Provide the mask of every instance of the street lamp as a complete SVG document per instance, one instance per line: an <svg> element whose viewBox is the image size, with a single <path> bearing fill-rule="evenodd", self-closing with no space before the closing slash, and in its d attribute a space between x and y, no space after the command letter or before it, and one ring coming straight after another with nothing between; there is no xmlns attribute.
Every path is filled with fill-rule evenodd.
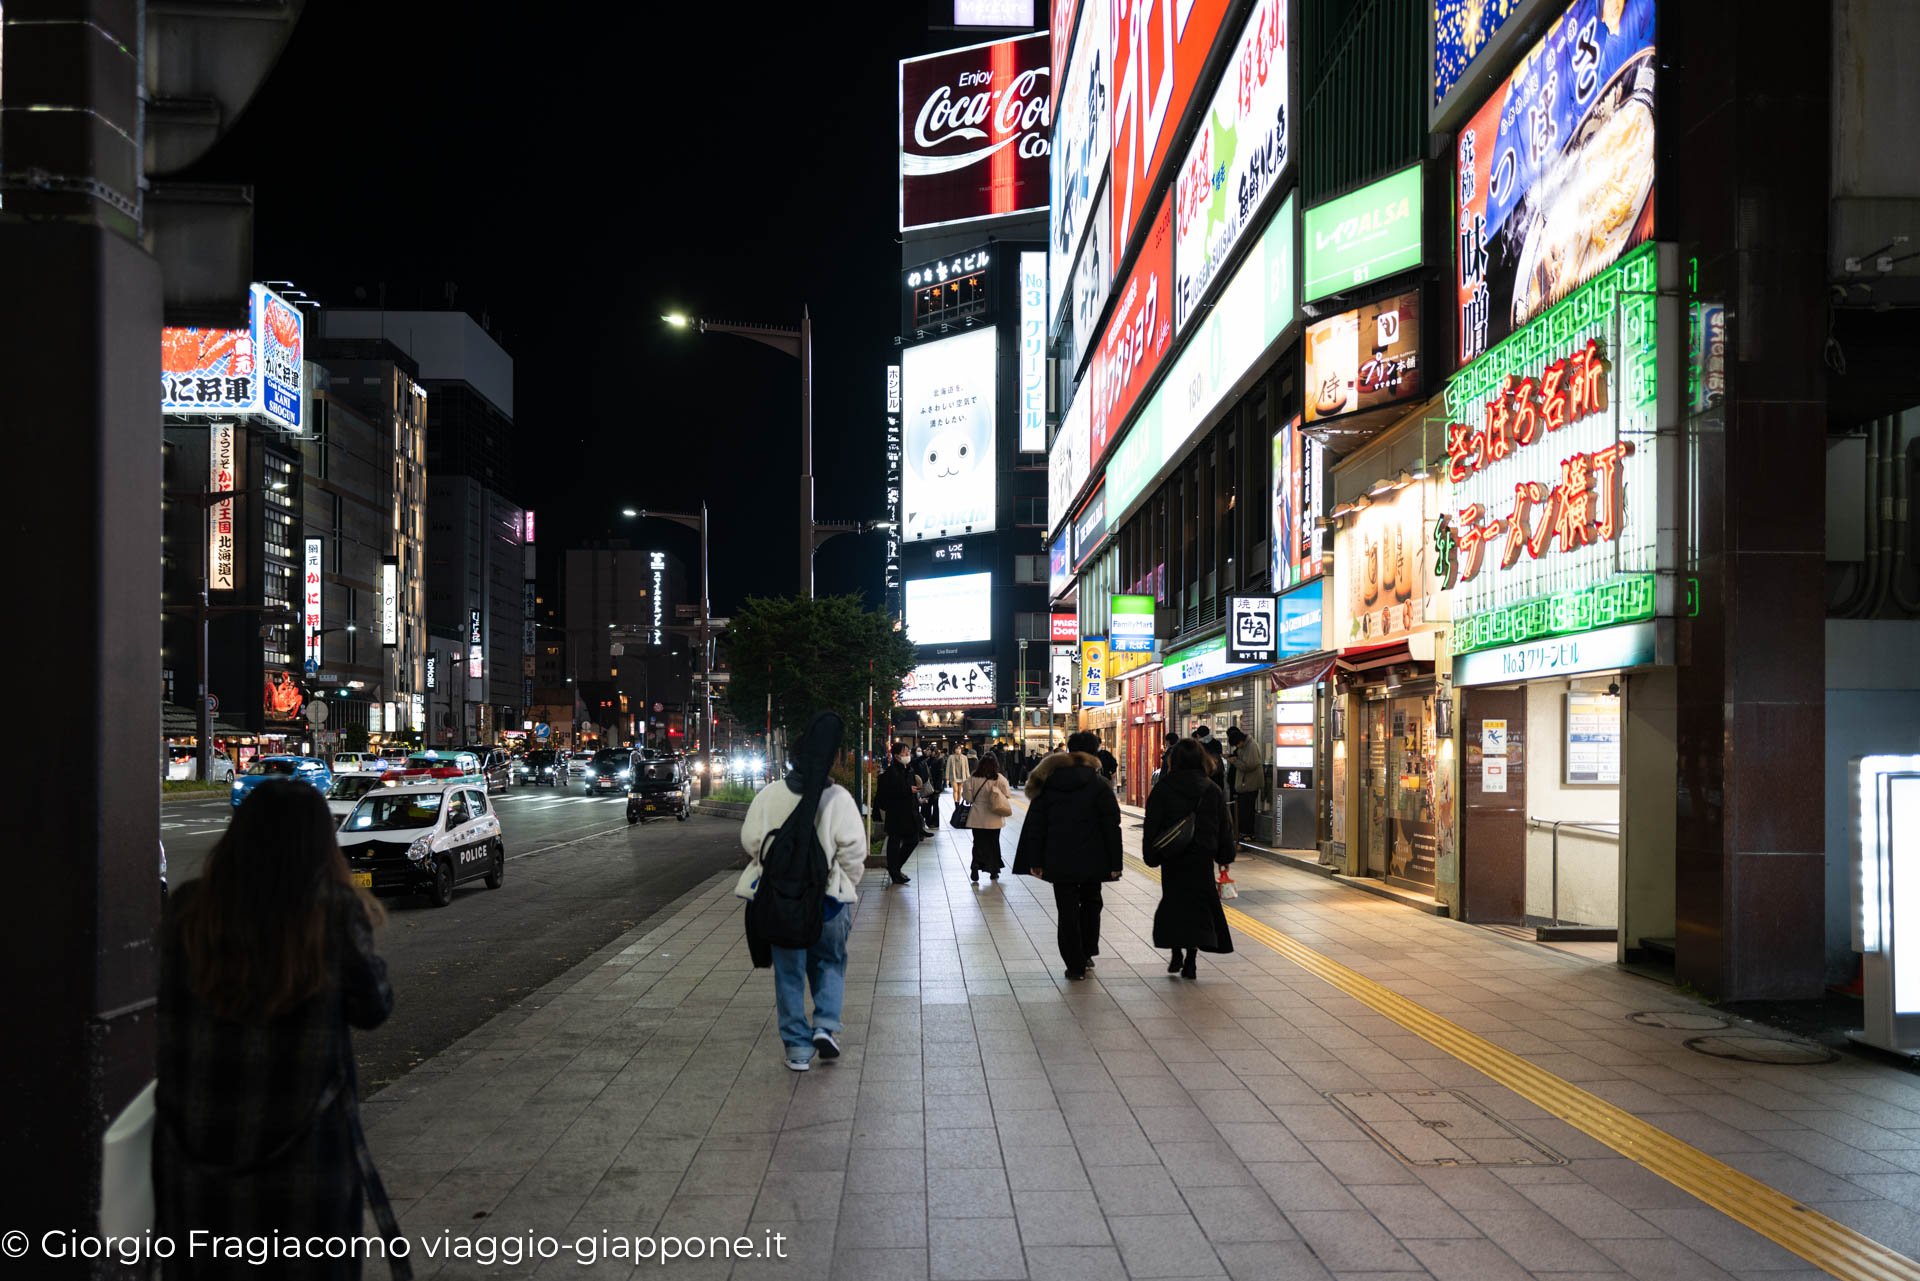
<svg viewBox="0 0 1920 1281"><path fill-rule="evenodd" d="M678 313L663 314L662 321L676 328L693 328L702 333L725 333L749 339L796 357L801 364L801 468L799 480L800 524L800 591L809 598L813 595L813 556L823 537L814 519L814 490L812 470L812 408L811 401L812 335L809 309L804 305L798 329L711 321ZM839 528L829 528L825 537L844 531Z"/></svg>

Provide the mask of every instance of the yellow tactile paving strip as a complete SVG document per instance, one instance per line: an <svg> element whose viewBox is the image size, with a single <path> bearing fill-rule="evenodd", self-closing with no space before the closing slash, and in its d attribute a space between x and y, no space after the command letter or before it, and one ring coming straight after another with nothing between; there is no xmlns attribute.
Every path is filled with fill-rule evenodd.
<svg viewBox="0 0 1920 1281"><path fill-rule="evenodd" d="M1229 905L1224 909L1232 928L1585 1133L1832 1276L1852 1281L1920 1281L1920 1264L1717 1159L1343 965ZM1157 882L1158 873L1130 855L1126 861L1138 872Z"/></svg>

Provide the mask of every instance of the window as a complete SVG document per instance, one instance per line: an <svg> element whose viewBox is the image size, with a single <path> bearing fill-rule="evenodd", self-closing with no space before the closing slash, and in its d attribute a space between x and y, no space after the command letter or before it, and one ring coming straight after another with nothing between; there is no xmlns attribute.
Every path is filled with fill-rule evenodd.
<svg viewBox="0 0 1920 1281"><path fill-rule="evenodd" d="M483 793L475 792L466 793L470 803L473 817L484 817L489 811L488 801Z"/></svg>
<svg viewBox="0 0 1920 1281"><path fill-rule="evenodd" d="M1043 496L1026 496L1016 498L1015 525L1026 526L1045 528L1047 521L1047 498Z"/></svg>
<svg viewBox="0 0 1920 1281"><path fill-rule="evenodd" d="M1015 616L1015 640L1022 639L1032 641L1048 641L1050 634L1050 615L1046 612L1017 612Z"/></svg>
<svg viewBox="0 0 1920 1281"><path fill-rule="evenodd" d="M467 798L468 793L462 791L453 793L446 817L446 826L450 830L469 821Z"/></svg>
<svg viewBox="0 0 1920 1281"><path fill-rule="evenodd" d="M1037 584L1045 584L1048 580L1047 557L1040 555L1017 555L1015 582L1022 585Z"/></svg>

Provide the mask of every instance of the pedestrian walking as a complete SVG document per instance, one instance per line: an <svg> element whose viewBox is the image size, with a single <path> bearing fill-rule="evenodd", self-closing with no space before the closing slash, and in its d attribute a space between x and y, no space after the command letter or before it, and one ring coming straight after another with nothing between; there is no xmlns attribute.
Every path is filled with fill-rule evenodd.
<svg viewBox="0 0 1920 1281"><path fill-rule="evenodd" d="M945 769L945 780L951 787L956 805L960 802L961 786L971 774L971 765L968 757L963 749L957 748L947 755Z"/></svg>
<svg viewBox="0 0 1920 1281"><path fill-rule="evenodd" d="M926 745L916 762L924 837L930 838L937 833L939 820L938 807L939 797L944 785L944 764L937 745Z"/></svg>
<svg viewBox="0 0 1920 1281"><path fill-rule="evenodd" d="M1119 807L1112 787L1102 778L1097 735L1081 730L1067 739L1068 751L1043 758L1032 772L1025 789L1030 802L1017 845L1013 873L1035 875L1052 886L1058 917L1058 944L1068 980L1082 980L1098 955L1103 882L1119 879L1123 865Z"/></svg>
<svg viewBox="0 0 1920 1281"><path fill-rule="evenodd" d="M874 805L882 813L886 842L886 869L891 884L905 884L910 880L902 870L905 862L925 834L922 825L920 788L925 776L914 769L911 749L904 741L894 745L888 766L881 774L875 788Z"/></svg>
<svg viewBox="0 0 1920 1281"><path fill-rule="evenodd" d="M996 881L1004 866L1000 845L1000 832L1012 811L1009 784L1001 774L996 755L989 752L981 758L978 771L963 786L965 801L970 807L967 825L971 833L972 845L970 880L977 884L980 872L989 872L990 880Z"/></svg>
<svg viewBox="0 0 1920 1281"><path fill-rule="evenodd" d="M1206 750L1193 740L1181 740L1171 748L1168 770L1147 800L1142 846L1144 862L1161 870L1161 899L1153 918L1153 946L1172 951L1168 972L1196 979L1196 952L1230 953L1233 949L1225 915L1219 899L1215 867L1233 862L1237 846L1224 793L1206 772Z"/></svg>
<svg viewBox="0 0 1920 1281"><path fill-rule="evenodd" d="M1265 787L1265 759L1260 741L1235 727L1228 729L1227 737L1233 749L1227 754L1232 766L1231 773L1232 793L1238 832L1242 839L1251 839L1254 834L1259 799Z"/></svg>
<svg viewBox="0 0 1920 1281"><path fill-rule="evenodd" d="M385 914L369 893L354 887L323 796L304 782L274 779L251 791L214 848L202 876L173 889L160 936L153 1161L156 1236L184 1242L195 1230L229 1238L354 1239L363 1232L363 1208L370 1208L383 1238L392 1242L399 1231L362 1134L351 1030L377 1028L389 1014L394 999L373 935ZM253 1276L258 1272L240 1259L215 1259L182 1251L165 1263L169 1280ZM359 1278L362 1262L354 1258L276 1261L277 1277ZM390 1264L395 1277L412 1275L403 1258Z"/></svg>
<svg viewBox="0 0 1920 1281"><path fill-rule="evenodd" d="M824 881L817 938L809 946L786 946L748 936L757 966L768 960L773 970L779 1030L789 1070L808 1071L816 1057L829 1061L838 1057L848 940L867 848L865 830L852 795L829 776L840 750L843 727L839 715L816 713L793 748L793 768L785 778L768 784L754 799L743 822L742 843L750 861L736 885L736 896L754 900L768 860L779 848L789 819L807 820L818 846L804 845L805 852L826 867L813 869ZM806 1009L809 989L814 1007L810 1020Z"/></svg>

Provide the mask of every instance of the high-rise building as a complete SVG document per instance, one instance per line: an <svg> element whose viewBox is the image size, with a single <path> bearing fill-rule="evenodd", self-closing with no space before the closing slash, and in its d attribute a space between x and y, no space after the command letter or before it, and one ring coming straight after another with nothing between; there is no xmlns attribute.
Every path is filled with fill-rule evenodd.
<svg viewBox="0 0 1920 1281"><path fill-rule="evenodd" d="M428 692L428 726L434 742L490 743L525 732L525 710L531 701L525 584L526 514L513 495L513 360L477 322L463 312L340 310L323 312L318 329L327 340L387 341L414 359L427 395L426 473L427 505L424 593L433 689Z"/></svg>
<svg viewBox="0 0 1920 1281"><path fill-rule="evenodd" d="M695 642L685 634L681 607L697 602L678 557L659 549L636 548L623 539L565 550L562 566L565 623L561 633L548 633L547 645L557 647L578 692L586 720L596 726L601 742L644 741L652 745L684 748L693 739L689 719Z"/></svg>

